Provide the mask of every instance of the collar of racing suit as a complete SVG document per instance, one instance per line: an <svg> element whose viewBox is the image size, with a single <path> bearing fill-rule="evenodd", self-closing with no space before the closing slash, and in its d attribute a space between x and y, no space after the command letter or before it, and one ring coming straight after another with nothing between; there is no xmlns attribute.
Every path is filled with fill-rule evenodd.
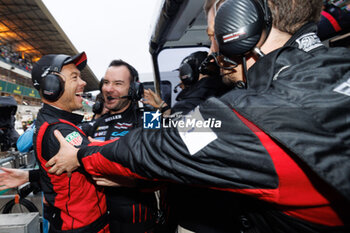
<svg viewBox="0 0 350 233"><path fill-rule="evenodd" d="M315 51L321 49L325 49L325 46L321 42L316 33L317 31L317 25L314 23L308 23L303 26L288 40L284 46L271 52L267 54L262 58L259 59L248 71L248 89L254 89L260 91L265 90L269 88L273 80L277 79L279 73L288 68L293 64L298 64L298 60L305 59L309 56ZM277 58L282 52L286 53L290 52L291 56L288 56L288 59L280 59L280 62L275 62ZM295 53L303 54L300 56L296 56ZM268 77L268 81L264 78L259 77ZM269 67L268 69L261 67Z"/></svg>
<svg viewBox="0 0 350 233"><path fill-rule="evenodd" d="M71 122L76 125L80 123L83 119L83 116L81 115L70 112L65 111L52 106L45 103L42 109L42 112L56 119L63 119L68 121Z"/></svg>

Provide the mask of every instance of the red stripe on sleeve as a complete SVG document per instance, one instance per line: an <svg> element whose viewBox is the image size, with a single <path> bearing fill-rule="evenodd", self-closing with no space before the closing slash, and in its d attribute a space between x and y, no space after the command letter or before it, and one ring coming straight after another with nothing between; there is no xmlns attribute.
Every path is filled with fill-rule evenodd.
<svg viewBox="0 0 350 233"><path fill-rule="evenodd" d="M321 194L315 188L304 172L293 159L266 134L259 128L247 119L234 110L233 111L239 118L259 139L271 157L277 173L279 181L279 187L275 190L270 190L273 196L271 196L264 190L254 189L256 190L242 190L237 192L245 191L248 194L256 195L260 190L263 195L257 198L267 201L273 202L285 209L284 213L299 218L315 223L332 226L339 226L344 224L336 213L330 206L329 201ZM237 191L232 189L231 189L231 191Z"/></svg>
<svg viewBox="0 0 350 233"><path fill-rule="evenodd" d="M142 220L141 215L142 213L141 204L139 204L139 222L140 224Z"/></svg>
<svg viewBox="0 0 350 233"><path fill-rule="evenodd" d="M107 175L116 175L135 178L142 179L147 179L133 172L128 168L124 167L120 164L119 163L113 162L107 159L102 155L98 152L83 158L82 161L84 167L86 171L92 175L101 176L102 174Z"/></svg>
<svg viewBox="0 0 350 233"><path fill-rule="evenodd" d="M322 16L324 16L329 21L336 32L342 31L340 30L342 29L336 20L332 15L325 11L323 11L321 12Z"/></svg>

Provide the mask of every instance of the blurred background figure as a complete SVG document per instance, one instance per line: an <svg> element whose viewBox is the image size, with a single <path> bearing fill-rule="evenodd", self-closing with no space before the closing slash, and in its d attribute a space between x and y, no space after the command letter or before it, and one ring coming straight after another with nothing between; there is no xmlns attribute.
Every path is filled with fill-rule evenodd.
<svg viewBox="0 0 350 233"><path fill-rule="evenodd" d="M16 142L19 136L17 132L14 127L15 125L15 116L17 109L17 103L13 97L11 96L1 96L0 99L0 147L1 151L6 151L10 149L12 147L16 147Z"/></svg>
<svg viewBox="0 0 350 233"><path fill-rule="evenodd" d="M350 31L350 0L323 0L323 10L321 13L321 17L320 21L318 25L318 35L322 41L330 38L339 34L346 33Z"/></svg>

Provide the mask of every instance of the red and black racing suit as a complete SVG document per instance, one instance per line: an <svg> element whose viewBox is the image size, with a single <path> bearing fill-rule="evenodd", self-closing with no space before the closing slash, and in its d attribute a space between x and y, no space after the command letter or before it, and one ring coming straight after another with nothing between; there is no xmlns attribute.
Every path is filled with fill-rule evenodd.
<svg viewBox="0 0 350 233"><path fill-rule="evenodd" d="M316 25L308 24L292 37L294 43L290 43L258 60L248 71L248 90L232 90L220 99L210 98L202 104L182 120L193 122L186 128L177 127L158 130L136 129L116 142L108 144L103 147L92 146L79 149L78 158L86 171L94 175L115 174L143 179L170 180L180 183L208 187L242 195L240 210L240 229L231 229L243 232L349 232L350 162L350 137L349 110L350 102L349 91L346 87L350 81L350 53L348 49L340 48L328 49L320 43L314 31ZM209 128L200 128L204 121L211 122ZM236 195L231 201L241 200ZM227 206L234 208L228 200Z"/></svg>
<svg viewBox="0 0 350 233"><path fill-rule="evenodd" d="M110 233L130 233L128 232L137 233L151 232L154 230L157 210L157 204L155 194L155 184L145 181L141 181L135 188L129 187L107 187L104 189L106 196L107 204L107 208L109 212ZM105 141L123 137L128 134L131 129L142 125L142 112L137 109L135 103L132 103L124 112L116 114L110 114L108 113L97 119L91 127L86 127L86 134L98 140Z"/></svg>
<svg viewBox="0 0 350 233"><path fill-rule="evenodd" d="M59 144L53 133L56 129L60 131L66 140L77 147L90 143L84 133L74 125L81 122L82 116L61 110L46 104L44 104L43 108L39 111L36 122L36 131L34 135L34 149L37 159L40 163L40 184L43 191L46 203L44 207L45 218L50 222L50 233L70 232L79 233L108 233L109 229L106 212L107 212L105 196L101 189L95 186L91 179L89 174L80 169L72 173L71 178L65 173L59 176L48 173L48 168L45 167L46 162L58 152Z"/></svg>

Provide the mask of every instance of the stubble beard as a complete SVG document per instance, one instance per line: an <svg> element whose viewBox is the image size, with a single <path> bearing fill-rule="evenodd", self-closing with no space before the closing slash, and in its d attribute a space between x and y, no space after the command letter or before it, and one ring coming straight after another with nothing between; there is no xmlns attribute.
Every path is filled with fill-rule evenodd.
<svg viewBox="0 0 350 233"><path fill-rule="evenodd" d="M110 111L117 112L119 111L128 105L130 101L127 99L122 99L115 104L115 105L110 108L108 108Z"/></svg>

